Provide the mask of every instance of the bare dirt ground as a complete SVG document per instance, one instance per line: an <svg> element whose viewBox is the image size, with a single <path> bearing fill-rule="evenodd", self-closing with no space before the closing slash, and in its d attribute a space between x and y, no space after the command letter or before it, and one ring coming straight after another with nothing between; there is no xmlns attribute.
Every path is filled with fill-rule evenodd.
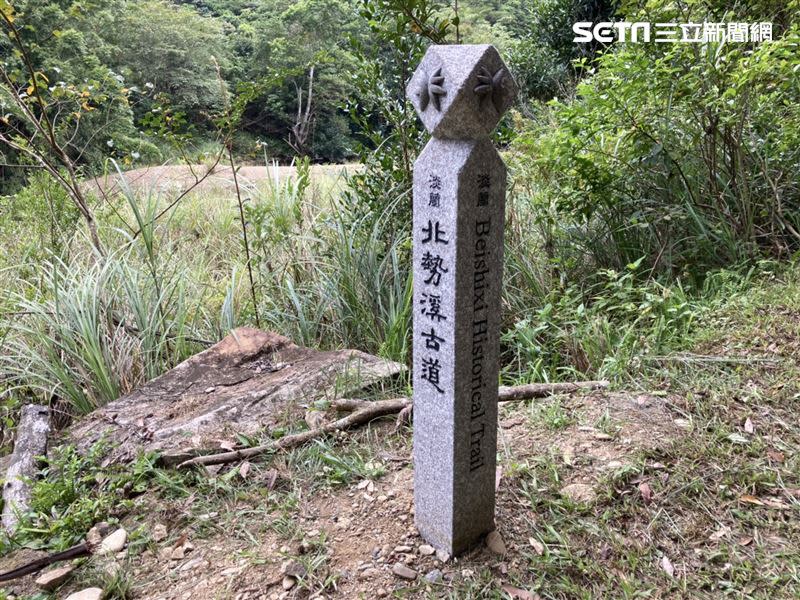
<svg viewBox="0 0 800 600"><path fill-rule="evenodd" d="M90 189L97 192L112 195L121 191L123 178L126 185L134 192L174 193L185 190L196 183L198 179L203 179L192 191L201 192L205 191L228 192L235 190L233 171L229 166L217 165L212 170L211 165L164 165L146 167L124 172L122 178L118 173L92 179L88 184ZM292 166L242 166L237 169L238 183L243 190L249 190L265 185L277 179L281 180L295 175L296 169ZM339 177L349 168L355 168L355 165L312 165L311 170L312 177L327 177L335 179Z"/></svg>
<svg viewBox="0 0 800 600"><path fill-rule="evenodd" d="M133 597L151 599L230 598L234 600L300 598L440 597L448 593L454 583L470 579L476 571L487 566L501 579L513 580L527 568L526 552L547 552L535 535L545 525L536 514L530 495L537 491L520 489L520 475L528 463L548 456L567 468L567 476L559 483L566 501L593 503L595 484L609 473L624 468L632 454L672 444L683 432L669 411L667 398L643 394L594 393L582 396L563 396L533 403L510 403L502 407L499 431L499 450L497 526L506 546L506 554L497 554L483 545L457 559L437 555L424 545L413 524L412 470L409 431L394 434L392 422L375 423L370 429L342 435L340 445L369 446L372 459L385 467L383 476L353 480L347 485L317 486L310 482L298 487L288 464L252 465L247 475L247 492L215 503L196 494L171 502L148 494L137 499L137 507L123 523L129 531L138 531L148 541L141 552L123 551L117 559L134 582ZM283 585L286 568L303 572L298 582L286 591ZM400 578L392 571L399 562L411 568L416 576L414 580ZM34 593L33 576L13 586L18 594ZM168 537L156 543L155 527L165 525ZM553 411L558 413L542 427L541 410ZM281 503L293 487L291 506ZM213 478L224 477L225 470L208 475ZM81 587L71 584L62 593ZM561 414L569 423L557 420Z"/></svg>

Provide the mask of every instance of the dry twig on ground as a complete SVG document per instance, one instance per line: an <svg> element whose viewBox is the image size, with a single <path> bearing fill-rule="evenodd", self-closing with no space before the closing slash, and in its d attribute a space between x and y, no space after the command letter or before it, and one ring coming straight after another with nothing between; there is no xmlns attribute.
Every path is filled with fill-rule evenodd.
<svg viewBox="0 0 800 600"><path fill-rule="evenodd" d="M181 462L177 467L182 469L193 466L207 466L228 463L251 458L296 447L327 434L361 425L380 417L399 413L413 406L411 398L401 397L392 399L372 401L353 399L343 399L334 401L330 407L338 411L351 411L351 414L317 428L284 437L278 440L261 445L222 453L199 456ZM517 401L550 396L556 394L602 389L608 386L608 381L585 381L583 382L547 384L532 384L510 387L501 387L499 391L499 401Z"/></svg>

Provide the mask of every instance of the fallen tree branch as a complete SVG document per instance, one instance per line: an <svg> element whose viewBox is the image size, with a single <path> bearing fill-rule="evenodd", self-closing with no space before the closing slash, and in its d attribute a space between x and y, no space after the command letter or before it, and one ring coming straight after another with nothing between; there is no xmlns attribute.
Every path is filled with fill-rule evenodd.
<svg viewBox="0 0 800 600"><path fill-rule="evenodd" d="M702 355L690 353L677 353L663 356L645 356L640 359L644 361L659 362L668 362L672 361L690 363L719 363L742 364L755 364L759 363L774 364L779 364L783 361L779 358L759 356L736 356L714 355Z"/></svg>
<svg viewBox="0 0 800 600"><path fill-rule="evenodd" d="M344 417L318 428L291 435L286 436L268 444L217 454L199 456L183 462L178 465L179 469L200 465L207 466L232 462L250 458L272 452L294 448L320 436L339 430L347 429L386 415L397 413L410 402L406 397L398 399L368 402L366 406Z"/></svg>
<svg viewBox="0 0 800 600"><path fill-rule="evenodd" d="M2 496L4 503L2 515L2 523L9 535L13 534L18 525L20 515L24 514L29 508L31 493L29 481L34 478L37 472L37 457L45 455L47 447L47 437L50 430L50 412L48 407L40 405L26 405L22 407L20 419L16 433L16 439L10 463L6 473Z"/></svg>
<svg viewBox="0 0 800 600"><path fill-rule="evenodd" d="M553 395L575 393L581 391L589 391L608 388L610 382L603 380L598 381L590 381L555 383L543 383L529 384L517 386L501 386L499 390L498 399L501 402L526 400L531 399L548 397Z"/></svg>
<svg viewBox="0 0 800 600"><path fill-rule="evenodd" d="M20 566L9 571L0 574L0 582L4 582L19 578L37 572L50 565L59 562L85 556L91 554L91 550L86 541L81 543L66 550L51 554Z"/></svg>
<svg viewBox="0 0 800 600"><path fill-rule="evenodd" d="M406 396L392 399L372 401L353 399L344 399L333 401L331 407L339 411L352 411L351 414L317 428L284 437L276 441L261 445L222 453L198 456L179 463L177 468L182 469L194 466L208 466L233 462L248 459L265 454L290 449L327 434L361 425L377 418L398 413L412 407L412 400ZM510 387L501 387L499 391L499 402L514 401L545 397L556 394L601 389L609 385L607 381L587 381L585 382L545 384L532 384Z"/></svg>
<svg viewBox="0 0 800 600"><path fill-rule="evenodd" d="M498 402L517 401L548 397L553 395L595 390L607 388L610 382L602 381L590 381L559 383L544 383L528 384L517 386L500 386L498 394ZM406 404L411 405L411 398L405 397L388 401L372 401L360 399L343 399L335 400L331 403L331 407L338 411L353 411L361 409L367 406L382 402L395 402L402 399Z"/></svg>

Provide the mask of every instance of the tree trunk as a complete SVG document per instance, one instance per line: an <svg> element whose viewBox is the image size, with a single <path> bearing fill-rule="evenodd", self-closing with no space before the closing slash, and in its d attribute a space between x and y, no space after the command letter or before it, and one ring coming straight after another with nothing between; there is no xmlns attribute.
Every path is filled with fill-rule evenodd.
<svg viewBox="0 0 800 600"><path fill-rule="evenodd" d="M46 455L48 433L50 429L50 411L48 407L39 405L27 405L22 408L21 415L16 434L16 440L9 467L6 474L3 490L3 501L2 524L10 536L17 528L20 516L28 510L31 497L30 481L37 473L36 457Z"/></svg>

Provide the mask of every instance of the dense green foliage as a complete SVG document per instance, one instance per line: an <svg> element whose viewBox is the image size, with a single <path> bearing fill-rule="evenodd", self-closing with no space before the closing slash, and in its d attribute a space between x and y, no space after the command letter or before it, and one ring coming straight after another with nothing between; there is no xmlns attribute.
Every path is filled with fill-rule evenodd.
<svg viewBox="0 0 800 600"><path fill-rule="evenodd" d="M775 42L751 47L729 44L630 44L602 55L594 64L597 74L578 85L576 101L552 104L544 122L528 124L518 142L531 185L548 185L537 199L547 205L539 214L551 247L561 247L557 258L563 268L589 271L599 266L619 269L643 257L647 266L659 272L699 281L709 269L752 260L766 253L785 258L800 250L800 188L796 174L800 166L800 84L798 78L798 24L794 24ZM672 16L669 11L649 12L643 17L655 22L668 22ZM689 3L691 20L701 20L700 3Z"/></svg>
<svg viewBox="0 0 800 600"><path fill-rule="evenodd" d="M611 12L611 5L566 0L486 4L472 0L461 3L457 12L445 2L348 0L306 0L288 5L276 0L196 0L176 3L165 0L95 0L91 2L18 0L7 4L30 55L30 66L37 75L40 94L74 95L80 102L63 110L63 101L53 109L63 124L64 144L73 159L93 173L103 169L103 158L113 157L125 165L151 164L186 154L165 143L164 133L191 135L196 150L215 146L217 118L234 95L247 94L233 141L236 153L245 160L261 160L265 155L287 161L296 155L308 156L317 163L366 158L363 149L386 151L376 161L399 160L406 173L419 144L418 126L404 99L403 85L429 42L492 42L507 51L526 98L548 98L557 93L568 93L577 76L569 62L577 56L567 22L575 15L585 18ZM0 149L0 194L9 192L24 182L23 156L7 147ZM11 40L0 37L0 52L23 89L31 77ZM0 98L7 119L10 104ZM31 135L33 131L22 125L22 134Z"/></svg>
<svg viewBox="0 0 800 600"><path fill-rule="evenodd" d="M2 148L5 163L32 162L24 144L40 144L24 107L51 118L67 159L45 144L37 154L58 164L46 173L6 167L3 189L25 183L25 189L1 200L2 267L17 278L0 300L0 308L26 317L2 321L5 352L1 369L14 398L41 397L84 413L163 371L238 324L258 322L312 346L351 346L408 361L410 313L409 229L411 164L427 139L405 95L405 83L429 43L494 42L506 56L523 92L520 104L501 126L497 137L511 166L504 300L504 375L510 382L593 376L621 377L638 356L668 351L701 314L698 307L732 279L748 282L755 266L794 258L800 245L800 101L797 2L622 2L575 0L446 3L423 0L306 0L286 6L275 1L201 0L190 2L99 0L90 5L62 0L42 3L0 1L20 32L21 46L10 33L2 42L7 74L3 124L22 145ZM294 178L275 170L266 186L218 188L178 196L147 185L91 201L96 219L59 177L73 166L83 176L109 167L108 157L124 167L177 159L192 163L195 176L210 165L278 159L297 161ZM774 21L774 43L574 45L571 22L606 18L613 14L631 21ZM338 178L310 166L316 161L358 161ZM99 229L88 251L83 224Z"/></svg>

